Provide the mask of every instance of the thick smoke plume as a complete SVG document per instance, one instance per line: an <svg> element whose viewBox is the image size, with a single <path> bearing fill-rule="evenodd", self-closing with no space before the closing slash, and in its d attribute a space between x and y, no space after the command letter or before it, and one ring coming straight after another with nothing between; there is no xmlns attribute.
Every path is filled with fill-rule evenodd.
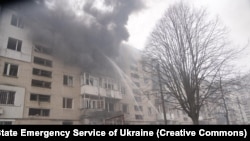
<svg viewBox="0 0 250 141"><path fill-rule="evenodd" d="M69 0L34 0L19 4L19 13L25 16L27 26L30 30L30 36L33 41L41 42L52 47L54 55L55 55L67 63L81 65L83 69L98 70L104 70L108 68L110 63L106 62L105 56L115 59L118 56L122 41L126 41L129 36L126 26L130 14L144 8L142 1L138 0Z"/></svg>

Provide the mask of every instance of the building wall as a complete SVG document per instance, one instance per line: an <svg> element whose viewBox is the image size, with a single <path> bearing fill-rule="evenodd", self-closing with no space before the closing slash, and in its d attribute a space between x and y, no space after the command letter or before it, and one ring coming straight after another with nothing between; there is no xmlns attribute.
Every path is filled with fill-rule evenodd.
<svg viewBox="0 0 250 141"><path fill-rule="evenodd" d="M4 56L5 57L14 59L27 62L31 62L31 53L32 45L30 40L28 36L28 32L27 28L21 28L11 25L11 18L13 14L16 15L18 15L19 14L13 11L14 10L6 9L4 8L1 15L0 26L0 37L1 35L0 42L0 56ZM20 52L8 49L7 48L8 38L11 37L22 41L22 47Z"/></svg>
<svg viewBox="0 0 250 141"><path fill-rule="evenodd" d="M1 102L0 107L1 112L0 115L0 121L3 120L13 120L23 118L24 99L25 92L25 88L15 86L5 85L0 85L0 91L11 91L15 92L15 96L14 103L12 104L2 104Z"/></svg>
<svg viewBox="0 0 250 141"><path fill-rule="evenodd" d="M23 92L23 97L22 106L24 104L23 113L21 109L23 119L17 119L15 123L18 124L61 124L65 121L72 121L73 124L78 124L80 113L79 115L80 95L80 69L77 67L72 65L66 64L52 55L48 55L43 53L34 51L35 45L39 44L40 45L39 41L33 41L29 38L28 33L28 28L24 27L20 28L10 25L10 22L12 14L18 14L13 11L5 8L1 15L0 26L1 33L0 31L0 75L0 85L11 85L25 89ZM7 48L8 37L13 37L23 41L22 42L21 51L13 50ZM5 63L9 63L13 64L18 65L18 71L16 76L6 76L4 73ZM30 108L43 109L49 109L49 116L39 116L30 114ZM31 93L40 94L50 96L50 100L47 102L42 102L39 100L31 100ZM52 77L46 77L33 74L33 69L35 68L48 71L52 73ZM50 88L46 88L34 86L32 86L32 80L45 81L51 83ZM46 59L52 61L52 66L41 65L34 62L34 57L38 57ZM73 100L72 108L63 108L63 98L69 98ZM64 85L64 75L71 76L73 79L73 86L68 86ZM17 118L13 115L9 114L4 118ZM41 44L44 46L49 48L53 48L53 46L45 44Z"/></svg>

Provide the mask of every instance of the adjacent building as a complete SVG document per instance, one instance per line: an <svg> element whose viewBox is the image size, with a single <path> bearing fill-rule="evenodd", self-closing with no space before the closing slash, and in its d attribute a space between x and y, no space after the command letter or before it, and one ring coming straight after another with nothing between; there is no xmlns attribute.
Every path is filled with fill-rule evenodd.
<svg viewBox="0 0 250 141"><path fill-rule="evenodd" d="M55 48L53 47L59 45L52 41L57 39L56 33L53 33L44 27L36 27L43 28L48 37L49 42L40 41L38 37L35 41L30 35L29 29L25 23L25 17L17 13L15 9L11 8L2 7L0 13L0 124L148 124L164 124L164 119L162 101L159 90L154 88L157 83L154 83L151 75L143 70L141 52L131 47L125 47L121 48L122 56L118 57L116 61L108 59L112 66L112 68L116 73L112 75L86 70L85 66L81 66L65 62L58 57L54 56ZM192 124L192 122L185 112L165 103L166 119L168 124ZM211 124L215 123L214 119L206 106L201 113L200 120L202 124Z"/></svg>

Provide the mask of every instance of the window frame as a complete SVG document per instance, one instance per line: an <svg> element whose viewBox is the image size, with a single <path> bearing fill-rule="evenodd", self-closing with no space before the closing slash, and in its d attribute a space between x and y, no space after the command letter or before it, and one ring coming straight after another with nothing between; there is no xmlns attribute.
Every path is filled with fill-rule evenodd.
<svg viewBox="0 0 250 141"><path fill-rule="evenodd" d="M45 117L49 117L50 115L50 109L36 108L29 108L28 116L33 116ZM31 115L32 109L34 113L34 110L40 110L35 112L40 113L38 114L33 114Z"/></svg>
<svg viewBox="0 0 250 141"><path fill-rule="evenodd" d="M52 78L52 71L45 70L36 68L33 68L32 70L32 74L35 75L45 77ZM46 74L46 75L45 76L45 74Z"/></svg>
<svg viewBox="0 0 250 141"><path fill-rule="evenodd" d="M13 77L17 77L18 75L19 69L19 65L6 62L4 64L4 69L3 74L4 76ZM13 70L13 69L17 69L18 70ZM17 68L12 68L15 67Z"/></svg>
<svg viewBox="0 0 250 141"><path fill-rule="evenodd" d="M73 85L73 76L69 75L63 75L63 85L72 87Z"/></svg>
<svg viewBox="0 0 250 141"><path fill-rule="evenodd" d="M73 98L63 97L63 101L62 105L63 109L73 109ZM69 100L71 101L68 101Z"/></svg>
<svg viewBox="0 0 250 141"><path fill-rule="evenodd" d="M53 62L50 60L42 58L35 56L33 58L33 63L44 66L51 67L53 66Z"/></svg>
<svg viewBox="0 0 250 141"><path fill-rule="evenodd" d="M36 79L33 79L31 80L31 86L34 86L34 87L47 88L51 89L52 82L48 82L48 81L36 80ZM42 83L41 87L40 85L37 85L38 83ZM37 84L34 84L34 83L37 83ZM35 81L36 81L36 82ZM49 84L49 85L48 84ZM47 85L48 85L48 86Z"/></svg>
<svg viewBox="0 0 250 141"><path fill-rule="evenodd" d="M21 52L22 48L22 40L17 39L12 37L8 37L7 45L7 49L13 50L16 51Z"/></svg>
<svg viewBox="0 0 250 141"><path fill-rule="evenodd" d="M15 15L17 14L12 14L10 23L11 25L22 29L23 27L24 29L24 25L23 18L20 18L22 17Z"/></svg>
<svg viewBox="0 0 250 141"><path fill-rule="evenodd" d="M51 99L51 96L49 95L44 94L30 93L30 101L41 102L46 102L50 103ZM43 101L41 97L42 97L45 96L49 99L45 101L43 98ZM33 96L37 97L34 99L31 97Z"/></svg>
<svg viewBox="0 0 250 141"><path fill-rule="evenodd" d="M0 105L14 105L15 104L16 92L15 91L5 90L0 89Z"/></svg>

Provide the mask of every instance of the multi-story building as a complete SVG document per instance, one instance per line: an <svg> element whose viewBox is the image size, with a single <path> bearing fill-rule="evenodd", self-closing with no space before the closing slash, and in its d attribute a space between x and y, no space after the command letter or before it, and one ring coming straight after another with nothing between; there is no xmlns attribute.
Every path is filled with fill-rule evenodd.
<svg viewBox="0 0 250 141"><path fill-rule="evenodd" d="M127 55L133 54L130 61L126 61L125 67L121 70L113 61L112 63L118 75L110 76L103 74L99 74L89 71L84 71L84 67L66 63L53 55L56 50L53 46L57 46L53 40L56 40L56 35L44 27L36 27L44 29L48 35L50 41L47 41L31 38L29 33L29 29L25 23L25 17L16 12L15 9L2 7L0 15L0 104L0 123L3 124L152 124L156 123L156 115L157 111L154 105L152 96L147 95L147 91L151 88L149 80L149 76L143 73L140 61L140 56L137 51L133 51L127 48ZM33 26L37 26L34 22Z"/></svg>
<svg viewBox="0 0 250 141"><path fill-rule="evenodd" d="M50 54L53 52L52 46L38 41L35 42L30 39L22 17L12 9L6 8L1 8L0 29L0 96L0 120L1 124L70 124L70 123L74 124L79 122L79 109L80 77L80 69L74 66L66 65L62 61L55 58Z"/></svg>
<svg viewBox="0 0 250 141"><path fill-rule="evenodd" d="M57 40L56 33L51 31L45 27L41 27L48 37L46 41L32 38L29 33L29 29L25 23L25 18L13 9L4 7L0 12L0 124L164 124L164 119L162 101L159 91L154 85L160 85L153 82L152 76L144 71L141 61L141 52L131 47L121 47L121 54L116 61L107 59L110 63L115 74L96 73L90 70L84 70L85 66L81 66L64 62L60 57L54 57L55 47L59 45L53 40ZM168 124L192 124L191 120L184 111L176 109L175 106L165 103L166 120ZM200 118L200 124L206 124L215 123L213 116L209 109L208 103L201 111ZM34 22L33 26L37 26Z"/></svg>

